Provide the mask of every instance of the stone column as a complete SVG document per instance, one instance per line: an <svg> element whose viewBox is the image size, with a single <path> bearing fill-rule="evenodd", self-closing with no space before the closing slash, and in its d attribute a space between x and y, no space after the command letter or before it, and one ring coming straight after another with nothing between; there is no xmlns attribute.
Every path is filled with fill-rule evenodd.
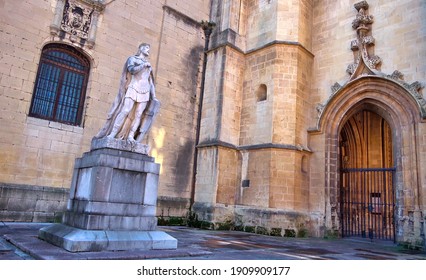
<svg viewBox="0 0 426 280"><path fill-rule="evenodd" d="M92 19L90 29L88 36L87 43L89 48L93 48L94 44L95 44L98 20L99 19L100 11L96 8L95 8L92 15Z"/></svg>
<svg viewBox="0 0 426 280"><path fill-rule="evenodd" d="M65 3L65 0L58 0L57 3L55 10L54 18L52 23L50 26L50 33L57 36L59 35L61 22L62 20Z"/></svg>

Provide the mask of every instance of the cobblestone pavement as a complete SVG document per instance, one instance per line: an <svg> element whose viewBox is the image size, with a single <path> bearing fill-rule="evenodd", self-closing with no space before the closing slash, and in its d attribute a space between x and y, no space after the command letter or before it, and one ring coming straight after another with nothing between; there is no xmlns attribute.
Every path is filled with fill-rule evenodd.
<svg viewBox="0 0 426 280"><path fill-rule="evenodd" d="M178 240L178 248L174 250L143 250L100 252L84 252L72 253L41 240L37 238L38 230L42 227L49 225L41 223L18 223L0 222L0 260L29 260L33 259L56 260L84 260L88 259L103 260L171 259L214 260L426 260L426 252L406 249L391 242L377 241L366 239L333 239L311 238L287 238L232 231L213 231L184 227L158 227Z"/></svg>

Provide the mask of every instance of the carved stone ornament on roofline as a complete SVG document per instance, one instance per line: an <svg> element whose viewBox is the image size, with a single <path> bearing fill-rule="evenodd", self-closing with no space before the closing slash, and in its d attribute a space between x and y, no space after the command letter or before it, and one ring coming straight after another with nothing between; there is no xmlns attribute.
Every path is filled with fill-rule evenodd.
<svg viewBox="0 0 426 280"><path fill-rule="evenodd" d="M374 50L372 47L374 46L375 40L371 33L370 25L373 23L373 16L367 13L369 6L366 0L353 4L357 12L356 18L353 20L352 25L353 29L356 29L357 35L357 39L351 41L350 46L351 49L354 53L354 63L349 64L346 71L350 76L349 80L342 85L337 82L331 86L332 95L329 98L324 104L318 104L317 109L320 118L324 109L335 94L343 88L351 81L364 76L376 76L391 80L399 84L411 94L419 105L422 117L426 119L426 102L421 92L425 85L417 81L410 83L404 82L404 76L400 71L396 70L390 75L384 74L378 69L382 61L380 57L374 54Z"/></svg>
<svg viewBox="0 0 426 280"><path fill-rule="evenodd" d="M56 36L62 39L67 36L70 41L74 43L78 43L83 46L86 45L90 48L93 48L96 38L96 32L100 13L104 10L106 4L104 0L57 0L57 4L53 21L50 27L50 33L54 36Z"/></svg>

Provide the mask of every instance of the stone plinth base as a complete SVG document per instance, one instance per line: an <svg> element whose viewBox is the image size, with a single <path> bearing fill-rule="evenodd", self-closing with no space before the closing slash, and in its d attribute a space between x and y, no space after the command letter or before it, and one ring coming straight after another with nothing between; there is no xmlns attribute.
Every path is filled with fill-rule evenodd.
<svg viewBox="0 0 426 280"><path fill-rule="evenodd" d="M96 138L92 140L91 146L91 150L103 149L106 148L118 150L134 152L134 153L148 155L149 151L149 146L144 144L138 143L132 143L128 141L124 140L115 139L111 139L107 137L103 137L105 138L96 139Z"/></svg>
<svg viewBox="0 0 426 280"><path fill-rule="evenodd" d="M67 210L63 217L63 224L57 224L40 230L38 237L70 251L92 251L142 249L177 249L177 240L162 232L156 230L157 225L156 210L158 181L160 166L154 162L154 158L146 156L147 146L137 143L129 144L125 141L110 139L94 139L91 151L84 154L82 158L76 159Z"/></svg>
<svg viewBox="0 0 426 280"><path fill-rule="evenodd" d="M98 251L110 251L129 250L142 249L146 250L157 249L177 249L177 240L169 235L161 231L121 231L99 230L85 230L61 224L54 224L54 225L40 229L39 234L39 238L46 240L55 245L63 248L71 252Z"/></svg>

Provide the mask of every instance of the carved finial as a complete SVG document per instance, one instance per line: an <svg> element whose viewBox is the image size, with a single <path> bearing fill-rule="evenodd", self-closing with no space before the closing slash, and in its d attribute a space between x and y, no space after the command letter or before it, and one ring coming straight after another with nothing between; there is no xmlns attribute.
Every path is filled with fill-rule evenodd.
<svg viewBox="0 0 426 280"><path fill-rule="evenodd" d="M361 9L366 10L369 8L369 3L368 5L367 1L360 1L362 2L355 3L354 6L357 11L360 11Z"/></svg>
<svg viewBox="0 0 426 280"><path fill-rule="evenodd" d="M367 14L366 12L368 9L368 4L365 0L360 2L355 4L354 6L358 13L355 19L352 23L352 27L355 29L367 29L368 31L368 27L365 25L373 23L373 16Z"/></svg>
<svg viewBox="0 0 426 280"><path fill-rule="evenodd" d="M373 16L368 14L368 9L369 5L366 1L362 1L355 4L354 6L358 13L357 13L356 17L352 23L352 27L357 30L357 39L351 41L351 50L355 52L356 57L354 63L350 64L347 68L347 73L351 76L351 80L359 76L364 75L368 75L374 73L378 68L382 61L380 57L374 54L372 49L370 49L375 43L375 39L370 33L370 29L369 25L373 23Z"/></svg>

